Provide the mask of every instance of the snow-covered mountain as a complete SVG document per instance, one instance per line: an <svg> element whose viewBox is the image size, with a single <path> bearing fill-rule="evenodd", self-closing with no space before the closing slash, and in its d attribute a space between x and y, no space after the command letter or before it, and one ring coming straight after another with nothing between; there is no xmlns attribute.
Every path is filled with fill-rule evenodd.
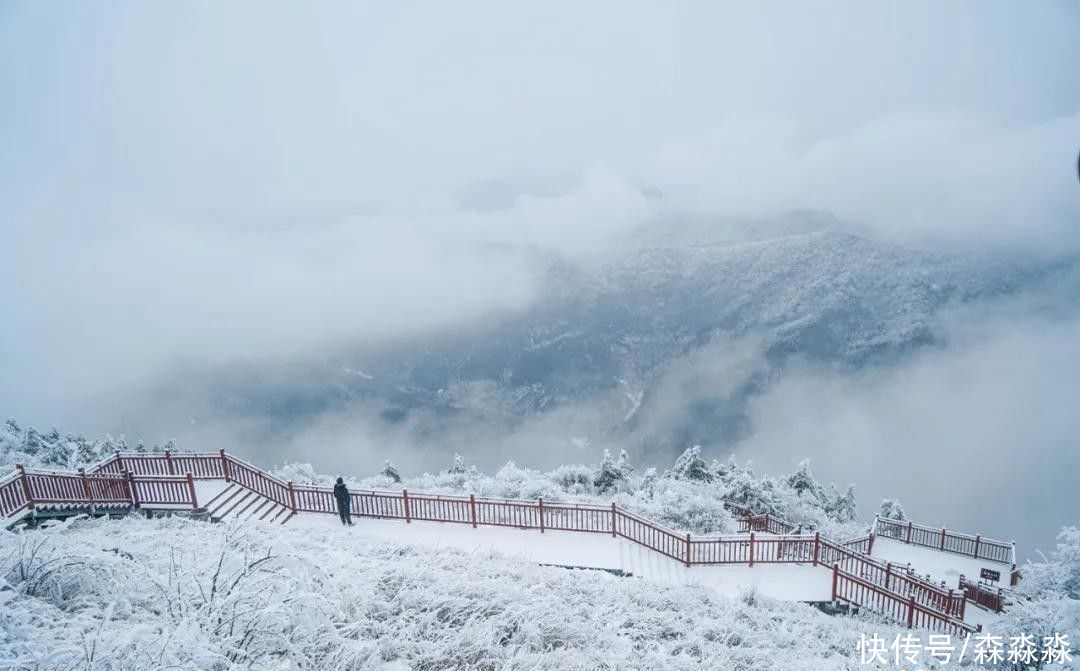
<svg viewBox="0 0 1080 671"><path fill-rule="evenodd" d="M783 218L762 221L687 219L645 226L604 259L583 261L537 251L547 271L542 298L524 310L492 315L457 328L390 344L329 353L319 360L290 364L287 373L251 367L209 372L203 384L215 413L269 419L278 428L297 425L328 411L367 412L377 426L406 432L417 442L436 436L445 443L459 429L481 427L487 441L539 417L557 414L565 435L677 453L689 443L729 445L746 434L746 402L767 387L793 359L807 359L846 369L896 362L916 349L937 343L936 319L944 309L1040 289L1075 268L1074 260L1025 262L979 254L928 252L882 243L853 233L825 214L796 212Z"/></svg>

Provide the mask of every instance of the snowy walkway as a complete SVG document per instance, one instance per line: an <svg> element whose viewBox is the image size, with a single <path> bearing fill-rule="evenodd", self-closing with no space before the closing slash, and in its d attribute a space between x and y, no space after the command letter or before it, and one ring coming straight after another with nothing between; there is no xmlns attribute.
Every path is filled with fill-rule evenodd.
<svg viewBox="0 0 1080 671"><path fill-rule="evenodd" d="M687 566L636 544L607 534L526 530L491 527L472 528L468 525L431 522L406 522L397 520L354 518L355 527L345 529L336 517L300 513L285 526L296 530L337 528L343 534L426 547L432 549L447 548L478 553L494 553L532 563L618 570L665 585L701 585L723 595L734 597L744 590L753 589L759 594L784 601L829 601L831 597L831 572L811 565L790 565L758 564L754 566Z"/></svg>

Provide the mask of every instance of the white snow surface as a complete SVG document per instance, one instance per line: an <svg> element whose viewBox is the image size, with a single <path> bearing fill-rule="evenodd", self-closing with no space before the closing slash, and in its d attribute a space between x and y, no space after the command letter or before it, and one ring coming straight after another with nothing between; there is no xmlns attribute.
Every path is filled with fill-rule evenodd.
<svg viewBox="0 0 1080 671"><path fill-rule="evenodd" d="M482 526L474 529L464 524L354 518L353 532L360 538L392 543L405 543L435 551L450 549L482 555L495 553L521 562L587 568L619 570L661 585L694 585L706 587L724 596L736 597L749 588L764 596L785 601L829 601L831 597L831 571L811 565L759 564L753 566L688 566L635 543L603 533L544 531ZM289 521L288 525L309 528L341 527L340 520L328 515L300 514Z"/></svg>
<svg viewBox="0 0 1080 671"><path fill-rule="evenodd" d="M456 536L471 538L472 548L455 548L438 529L379 520L345 529L328 516L286 525L195 522L181 519L74 520L27 532L0 532L0 668L23 669L652 669L768 669L821 671L874 668L861 665L856 646L860 635L876 632L890 639L902 630L869 618L829 617L804 604L780 603L757 592L730 599L698 584L665 584L601 572L541 567L529 533L512 531L530 563L493 555L489 549L501 543L467 527ZM577 535L566 541L585 545L581 557L623 557L618 543L609 538L585 539ZM395 527L416 546L385 538L381 530Z"/></svg>
<svg viewBox="0 0 1080 671"><path fill-rule="evenodd" d="M978 582L981 568L987 568L1001 573L1001 581L998 586L1008 587L1011 565L937 550L876 535L871 550L872 556L896 564L910 564L919 575L927 576L934 582L944 583L948 588L957 589L961 575L972 582Z"/></svg>

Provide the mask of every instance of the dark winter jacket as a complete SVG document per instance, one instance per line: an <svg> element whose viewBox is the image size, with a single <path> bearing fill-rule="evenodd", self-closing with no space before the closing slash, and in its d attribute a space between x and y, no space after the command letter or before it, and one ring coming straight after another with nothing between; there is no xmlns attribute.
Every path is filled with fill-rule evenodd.
<svg viewBox="0 0 1080 671"><path fill-rule="evenodd" d="M333 492L339 506L340 507L349 507L350 503L350 495L346 485L342 482L338 482L334 487Z"/></svg>

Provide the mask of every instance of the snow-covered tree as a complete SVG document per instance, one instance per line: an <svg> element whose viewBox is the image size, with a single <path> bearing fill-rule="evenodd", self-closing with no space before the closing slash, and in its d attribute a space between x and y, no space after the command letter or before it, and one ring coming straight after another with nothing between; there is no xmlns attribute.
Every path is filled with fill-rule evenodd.
<svg viewBox="0 0 1080 671"><path fill-rule="evenodd" d="M94 463L100 459L100 444L88 440L82 435L75 436L75 447L74 460L76 464L87 465Z"/></svg>
<svg viewBox="0 0 1080 671"><path fill-rule="evenodd" d="M622 452L618 463L613 459L609 450L605 449L600 465L593 480L593 484L597 492L601 494L621 489L625 484L627 479L627 474L623 471L626 455L625 451Z"/></svg>
<svg viewBox="0 0 1080 671"><path fill-rule="evenodd" d="M907 519L906 515L900 503L897 499L886 498L882 500L881 506L877 517L884 519L902 521Z"/></svg>
<svg viewBox="0 0 1080 671"><path fill-rule="evenodd" d="M641 483L641 489L645 494L647 496L651 497L655 494L655 489L658 478L656 468L650 467L646 469L643 475Z"/></svg>
<svg viewBox="0 0 1080 671"><path fill-rule="evenodd" d="M1033 636L1037 654L1040 658L1046 651L1047 638L1059 634L1066 635L1074 647L1080 638L1080 531L1075 527L1064 527L1058 535L1056 550L1039 562L1028 562L1021 570L1023 578L1016 590L1020 596L1009 603L999 632L1011 635L1027 634ZM1048 664L1046 668L1058 668Z"/></svg>
<svg viewBox="0 0 1080 671"><path fill-rule="evenodd" d="M454 458L454 462L451 468L446 472L453 474L462 474L467 473L468 469L461 454L455 453Z"/></svg>
<svg viewBox="0 0 1080 671"><path fill-rule="evenodd" d="M70 436L66 438L61 436L55 428L43 436L44 446L38 454L42 464L51 467L66 468L72 459L74 452L73 446L70 440Z"/></svg>
<svg viewBox="0 0 1080 671"><path fill-rule="evenodd" d="M680 455L667 475L675 479L702 482L709 482L713 481L713 475L704 459L700 455L701 445L694 445L686 450Z"/></svg>
<svg viewBox="0 0 1080 671"><path fill-rule="evenodd" d="M810 468L810 459L804 459L799 464L797 470L788 477L786 483L799 496L810 495L820 499L822 495L822 487L814 478Z"/></svg>
<svg viewBox="0 0 1080 671"><path fill-rule="evenodd" d="M830 485L829 490L824 507L826 514L832 519L838 522L844 523L854 521L857 515L857 510L854 486L850 484L842 496L834 485Z"/></svg>
<svg viewBox="0 0 1080 671"><path fill-rule="evenodd" d="M384 467L380 474L396 483L401 483L401 478L396 468L388 458L385 462Z"/></svg>
<svg viewBox="0 0 1080 671"><path fill-rule="evenodd" d="M26 430L20 451L29 455L34 456L41 454L44 451L46 444L40 433L32 427Z"/></svg>

